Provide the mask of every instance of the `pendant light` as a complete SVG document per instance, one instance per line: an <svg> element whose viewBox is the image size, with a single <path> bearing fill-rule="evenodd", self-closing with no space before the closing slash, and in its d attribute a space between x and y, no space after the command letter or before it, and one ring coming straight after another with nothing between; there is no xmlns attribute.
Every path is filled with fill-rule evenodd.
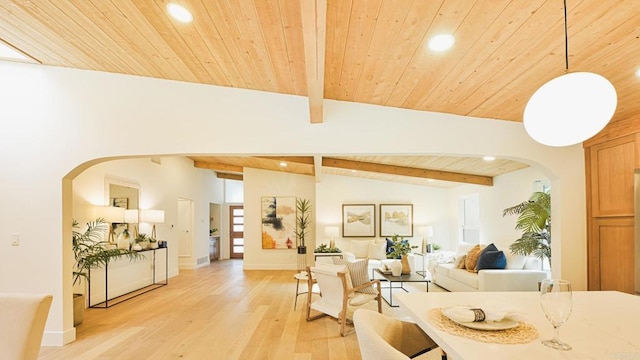
<svg viewBox="0 0 640 360"><path fill-rule="evenodd" d="M536 141L547 146L567 146L580 143L590 138L602 130L612 118L617 105L617 95L614 87L607 79L600 75L589 72L581 72L569 73L568 52L567 17L567 6L564 0L565 63L566 67L565 74L551 80L538 89L529 100L525 108L523 118L525 130Z"/></svg>

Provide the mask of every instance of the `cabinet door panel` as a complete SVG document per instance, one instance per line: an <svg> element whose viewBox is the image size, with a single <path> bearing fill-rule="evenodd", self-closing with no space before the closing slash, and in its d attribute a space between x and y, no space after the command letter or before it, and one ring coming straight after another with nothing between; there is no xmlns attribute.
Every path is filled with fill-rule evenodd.
<svg viewBox="0 0 640 360"><path fill-rule="evenodd" d="M595 224L596 228L594 232L598 253L599 251L598 261L590 265L595 266L599 266L598 272L599 278L599 288L590 290L615 290L630 293L634 293L635 276L634 252L634 222L632 217L627 218L609 219L596 219Z"/></svg>
<svg viewBox="0 0 640 360"><path fill-rule="evenodd" d="M633 199L634 189L635 147L635 136L628 136L591 147L591 165L590 174L591 178L592 212L592 216L632 216L634 212L634 203Z"/></svg>

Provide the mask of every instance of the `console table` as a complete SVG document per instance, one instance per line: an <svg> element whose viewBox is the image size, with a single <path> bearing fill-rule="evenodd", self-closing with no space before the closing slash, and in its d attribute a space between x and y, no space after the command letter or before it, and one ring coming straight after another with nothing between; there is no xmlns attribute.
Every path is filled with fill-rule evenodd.
<svg viewBox="0 0 640 360"><path fill-rule="evenodd" d="M105 275L105 301L92 305L91 304L91 286L88 286L88 302L90 308L107 308L138 296L145 293L156 289L160 287L168 285L168 247L162 247L164 248L150 249L138 251L138 253L145 253L151 255L151 266L152 276L151 283L121 295L109 298L109 264L105 265L104 269ZM164 281L157 282L156 278L156 264L157 252L164 252L165 272ZM89 278L91 278L91 271L89 268Z"/></svg>

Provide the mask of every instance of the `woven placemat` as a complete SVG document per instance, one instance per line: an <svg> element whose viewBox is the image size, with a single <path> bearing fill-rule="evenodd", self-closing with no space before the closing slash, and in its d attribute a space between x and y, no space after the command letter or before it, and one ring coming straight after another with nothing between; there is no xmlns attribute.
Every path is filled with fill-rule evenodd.
<svg viewBox="0 0 640 360"><path fill-rule="evenodd" d="M488 343L511 344L521 344L528 343L538 338L539 334L537 330L533 325L523 322L514 328L503 330L491 330L491 331L471 329L461 325L451 320L442 313L442 308L434 308L429 311L428 318L437 328L448 333L478 341Z"/></svg>

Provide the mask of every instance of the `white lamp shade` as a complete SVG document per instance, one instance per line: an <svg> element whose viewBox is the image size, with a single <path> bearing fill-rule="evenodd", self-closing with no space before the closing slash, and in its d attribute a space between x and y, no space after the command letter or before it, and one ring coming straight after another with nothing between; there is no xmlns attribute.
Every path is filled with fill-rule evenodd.
<svg viewBox="0 0 640 360"><path fill-rule="evenodd" d="M417 228L417 233L419 236L426 237L432 237L433 235L433 227L431 226L421 226Z"/></svg>
<svg viewBox="0 0 640 360"><path fill-rule="evenodd" d="M614 87L607 79L600 75L587 72L576 72L563 75L548 82L538 89L529 100L525 108L523 118L524 126L527 132L535 141L548 146L567 146L580 143L594 136L604 128L613 116L617 105L617 95Z"/></svg>
<svg viewBox="0 0 640 360"><path fill-rule="evenodd" d="M126 209L124 213L124 222L127 223L131 224L138 223L139 221L139 213L138 209Z"/></svg>
<svg viewBox="0 0 640 360"><path fill-rule="evenodd" d="M124 208L108 206L97 206L96 209L96 218L102 218L107 223L124 223L124 218L125 210Z"/></svg>
<svg viewBox="0 0 640 360"><path fill-rule="evenodd" d="M141 210L140 217L140 222L145 223L164 223L164 211L162 210L156 210L148 209L146 210Z"/></svg>
<svg viewBox="0 0 640 360"><path fill-rule="evenodd" d="M339 227L337 226L325 226L324 231L326 237L333 238L339 237Z"/></svg>

